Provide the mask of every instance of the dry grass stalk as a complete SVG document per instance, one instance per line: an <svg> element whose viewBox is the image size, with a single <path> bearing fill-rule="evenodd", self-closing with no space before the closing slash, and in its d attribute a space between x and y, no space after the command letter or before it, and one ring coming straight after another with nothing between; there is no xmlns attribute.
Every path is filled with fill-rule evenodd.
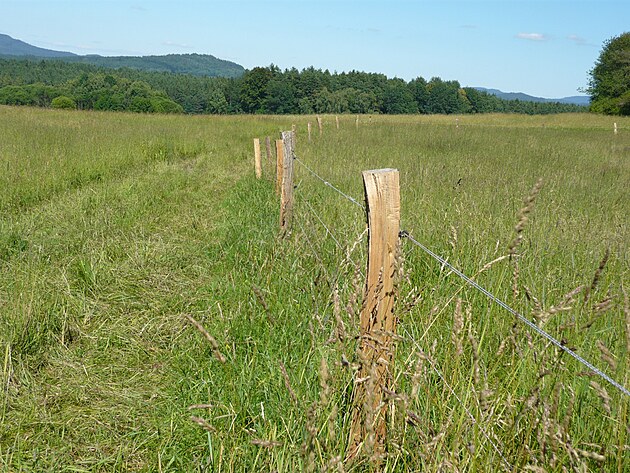
<svg viewBox="0 0 630 473"><path fill-rule="evenodd" d="M594 274L594 276L590 286L586 290L584 298L584 303L585 305L588 301L592 292L596 289L602 273L605 267L610 255L610 249L606 248L604 255L599 265Z"/></svg>
<svg viewBox="0 0 630 473"><path fill-rule="evenodd" d="M458 240L458 235L457 231L455 227L451 225L450 229L451 231L451 237L449 241L449 243L453 249L454 251L456 247Z"/></svg>
<svg viewBox="0 0 630 473"><path fill-rule="evenodd" d="M250 442L254 445L269 449L282 446L282 442L266 440L258 439L254 439Z"/></svg>
<svg viewBox="0 0 630 473"><path fill-rule="evenodd" d="M211 404L196 404L188 407L188 410L201 409L212 409L214 406Z"/></svg>
<svg viewBox="0 0 630 473"><path fill-rule="evenodd" d="M306 433L306 438L301 448L301 451L305 461L305 471L308 473L312 473L316 471L315 457L317 429L315 425L316 418L316 403L312 403L307 412Z"/></svg>
<svg viewBox="0 0 630 473"><path fill-rule="evenodd" d="M210 335L204 327L190 315L184 314L188 321L199 331L200 331L209 342L212 348L215 358L222 363L224 363L227 361L223 354L219 351L219 346L215 338Z"/></svg>
<svg viewBox="0 0 630 473"><path fill-rule="evenodd" d="M286 368L282 361L279 361L279 364L284 381L286 387L294 404L297 406L298 404L297 396L292 388Z"/></svg>
<svg viewBox="0 0 630 473"><path fill-rule="evenodd" d="M614 356L602 341L598 339L596 343L598 348L600 351L602 360L607 363L611 370L615 371L617 367L617 363Z"/></svg>
<svg viewBox="0 0 630 473"><path fill-rule="evenodd" d="M622 284L622 291L624 298L624 309L623 307L625 318L625 330L626 352L626 360L630 366L630 299L625 289Z"/></svg>
<svg viewBox="0 0 630 473"><path fill-rule="evenodd" d="M606 389L595 381L590 381L590 385L596 392L598 396L602 402L604 409L609 416L611 413L611 408L610 403L611 399Z"/></svg>
<svg viewBox="0 0 630 473"><path fill-rule="evenodd" d="M455 347L455 356L458 357L462 355L463 353L462 330L464 325L464 319L462 309L462 299L457 297L456 303L453 322L453 327L451 335L451 339Z"/></svg>
<svg viewBox="0 0 630 473"><path fill-rule="evenodd" d="M537 194L540 192L543 182L541 177L536 183L525 200L524 205L520 210L518 214L518 221L515 230L516 236L510 244L508 248L508 254L512 257L517 254L517 250L523 238L522 233L528 221L528 216L533 208Z"/></svg>
<svg viewBox="0 0 630 473"><path fill-rule="evenodd" d="M211 433L217 432L216 431L216 430L209 422L202 418L197 416L191 416L190 420L194 422L197 424L205 430Z"/></svg>

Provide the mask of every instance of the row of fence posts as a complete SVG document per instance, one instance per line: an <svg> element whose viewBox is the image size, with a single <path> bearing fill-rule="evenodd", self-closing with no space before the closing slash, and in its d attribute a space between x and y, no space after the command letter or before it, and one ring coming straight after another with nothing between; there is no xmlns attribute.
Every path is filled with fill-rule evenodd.
<svg viewBox="0 0 630 473"><path fill-rule="evenodd" d="M374 453L384 453L387 428L387 403L383 401L385 393L390 389L394 358L393 341L396 331L396 318L394 314L394 280L396 260L399 246L400 218L400 201L399 172L395 169L377 169L362 172L367 208L368 242L367 268L363 302L360 317L360 337L358 347L359 370L356 374L353 393L352 418L347 458L351 460L358 454L368 435L374 435ZM279 231L282 239L290 235L293 215L294 167L296 144L296 131L294 125L292 131L282 131L280 140L276 140L276 192L280 197L280 214ZM260 139L254 139L255 172L258 179L262 176L261 164ZM270 137L265 140L267 147L267 158L271 161ZM320 134L322 130L321 119L318 115L317 120ZM308 131L310 136L311 127L309 122Z"/></svg>

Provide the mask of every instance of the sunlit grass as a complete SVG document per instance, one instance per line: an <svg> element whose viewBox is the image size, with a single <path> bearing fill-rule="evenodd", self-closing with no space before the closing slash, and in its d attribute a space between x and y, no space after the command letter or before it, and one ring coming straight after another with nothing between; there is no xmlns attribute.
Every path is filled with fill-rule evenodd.
<svg viewBox="0 0 630 473"><path fill-rule="evenodd" d="M611 118L587 115L526 116L406 117L362 116L357 130L354 116L341 116L338 131L333 117L324 117L325 133L320 137L313 117L168 117L66 112L0 107L0 168L0 212L0 468L9 471L309 471L364 471L370 468L367 458L339 469L346 452L352 371L342 360L355 361L355 339L365 255L365 217L359 209L296 165L296 209L292 236L278 240L278 206L265 157L265 180L254 180L252 137L273 136L297 124L299 158L349 195L362 201L361 170L394 166L401 171L402 227L471 276L487 263L507 253L523 201L539 178L544 179L519 245L517 293L513 292L514 264L506 257L477 276L479 282L530 318L555 307L539 324L619 381L628 386L627 344L628 241L630 121L616 119L620 133L614 137ZM400 283L399 330L394 390L402 396L392 404L386 471L500 471L503 463L484 435L489 434L515 470L539 467L549 470L627 471L628 401L599 379L610 397L610 413L584 369L531 334L440 265L403 240L405 279ZM563 306L565 294L581 285L589 287L607 248L611 254L587 301L584 290ZM216 340L226 362L220 363L206 339L185 319L185 313L201 323ZM429 356L476 421L476 425L423 357ZM191 415L202 417L212 426L209 433L190 420ZM599 343L611 352L615 367L604 361ZM306 121L314 123L311 143L306 136ZM329 375L320 375L322 357L327 362Z"/></svg>

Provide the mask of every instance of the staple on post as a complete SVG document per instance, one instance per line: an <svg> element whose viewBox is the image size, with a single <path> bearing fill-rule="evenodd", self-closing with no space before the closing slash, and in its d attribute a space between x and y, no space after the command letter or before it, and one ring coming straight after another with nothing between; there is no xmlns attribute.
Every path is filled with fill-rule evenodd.
<svg viewBox="0 0 630 473"><path fill-rule="evenodd" d="M399 171L394 169L363 171L363 176L367 205L367 215L369 231L368 244L368 267L364 301L360 319L359 357L362 361L360 370L357 375L359 379L370 379L370 383L355 383L353 398L353 411L349 447L347 458L351 460L356 456L368 436L372 435L374 440L374 454L378 455L383 453L387 426L386 422L387 404L383 402L383 395L390 385L394 356L393 340L396 330L396 320L394 312L396 267L399 247L400 207Z"/></svg>

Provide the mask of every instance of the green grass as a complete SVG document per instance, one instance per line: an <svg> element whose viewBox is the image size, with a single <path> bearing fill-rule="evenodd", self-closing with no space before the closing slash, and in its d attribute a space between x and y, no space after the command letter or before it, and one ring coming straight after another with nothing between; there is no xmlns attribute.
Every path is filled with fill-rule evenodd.
<svg viewBox="0 0 630 473"><path fill-rule="evenodd" d="M273 191L272 170L265 160L265 180L254 179L252 140L298 125L297 156L321 175L358 200L362 200L361 170L394 166L401 171L402 227L470 276L508 250L523 202L538 178L544 179L519 246L518 295L512 294L514 263L503 259L478 276L479 282L530 318L538 300L544 310L561 304L565 294L580 285L589 286L607 247L611 255L587 302L582 291L568 309L552 314L543 326L627 387L629 379L627 336L629 245L630 120L616 118L620 133L613 137L612 118L588 115L458 117L418 117L363 117L357 130L352 117L342 117L338 132L331 117L325 117L325 133L308 142L305 123L313 117L167 117L71 112L0 107L0 214L0 470L13 471L369 471L369 455L341 468L335 458L345 456L353 373L341 360L356 361L355 340L365 253L365 217L360 210L296 165L296 208L292 237L278 240L278 203ZM601 381L611 398L609 412L581 367L514 322L511 317L412 246L403 241L404 277L399 286L399 333L393 388L403 400L393 401L384 471L500 471L501 461L478 427L482 425L517 471L540 465L546 471L628 471L628 401ZM227 362L218 362L211 346L184 316L193 316L215 339ZM423 357L428 355L477 421L473 421ZM603 361L600 340L616 359L616 370ZM207 432L189 418L193 415L205 418L214 431ZM339 288L341 312L335 312L334 286ZM581 450L604 455L603 461L585 457ZM463 319L461 332L452 334L456 317ZM457 297L462 299L462 315L454 317ZM329 376L320 376L321 359L326 360ZM286 385L280 365L284 365L295 401ZM342 320L345 339L335 338ZM319 218L342 245L339 249ZM194 404L211 404L210 408L188 409ZM422 296L413 305L413 290Z"/></svg>

